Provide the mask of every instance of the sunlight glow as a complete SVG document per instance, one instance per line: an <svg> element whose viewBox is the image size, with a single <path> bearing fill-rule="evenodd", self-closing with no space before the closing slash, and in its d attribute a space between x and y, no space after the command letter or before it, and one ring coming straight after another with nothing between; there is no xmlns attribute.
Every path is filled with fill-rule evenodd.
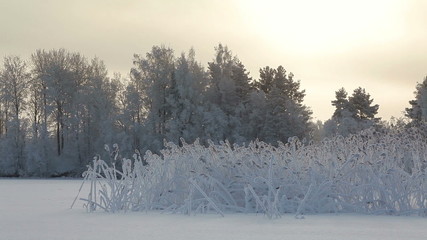
<svg viewBox="0 0 427 240"><path fill-rule="evenodd" d="M339 51L344 47L356 47L360 41L375 41L374 43L379 43L400 37L404 34L403 26L396 15L400 7L397 1L382 0L376 1L343 1L337 0L315 1L304 0L300 1L288 1L272 0L262 1L251 0L247 1L239 1L241 13L246 19L251 26L263 36L266 42L276 45L290 45L299 49L299 51L317 53L328 51Z"/></svg>

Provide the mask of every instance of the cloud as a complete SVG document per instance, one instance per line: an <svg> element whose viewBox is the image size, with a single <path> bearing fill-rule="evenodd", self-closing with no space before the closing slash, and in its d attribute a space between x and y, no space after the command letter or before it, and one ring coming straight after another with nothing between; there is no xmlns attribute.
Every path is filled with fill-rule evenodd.
<svg viewBox="0 0 427 240"><path fill-rule="evenodd" d="M133 53L144 54L154 45L165 44L180 53L194 47L197 53L197 59L205 64L213 58L214 46L221 42L228 45L233 52L237 54L256 79L259 68L268 65L275 67L282 65L302 80L302 85L307 91L307 105L311 105L320 119L327 119L331 111L330 101L334 98L334 91L343 85L350 91L356 86L364 86L382 106L379 112L385 116L399 115L412 95L416 82L422 81L423 76L427 74L427 13L427 1L406 0L370 1L341 1L337 0L315 1L237 1L216 1L194 0L183 1L161 0L91 0L58 1L54 0L15 1L3 1L0 19L0 46L0 56L11 54L28 56L37 49L65 48L71 51L78 51L88 57L96 56L105 61L110 72L118 71L125 73L130 70ZM392 98L399 103L386 108Z"/></svg>

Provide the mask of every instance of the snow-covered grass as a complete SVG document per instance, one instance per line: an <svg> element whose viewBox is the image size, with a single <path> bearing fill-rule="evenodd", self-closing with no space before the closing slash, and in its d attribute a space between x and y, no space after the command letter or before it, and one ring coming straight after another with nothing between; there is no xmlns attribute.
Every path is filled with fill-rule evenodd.
<svg viewBox="0 0 427 240"><path fill-rule="evenodd" d="M227 142L220 144L211 144L207 147L198 143L177 145L169 143L159 156L148 152L142 158L137 152L132 159L119 159L117 144L110 154L111 159L106 161L96 158L85 173L86 185L90 190L88 195L80 195L89 212L99 209L109 212L162 210L166 212L189 214L213 212L223 215L227 213L262 213L269 218L276 218L284 214L294 213L298 218L306 214L331 213L357 213L387 215L412 215L427 216L427 143L422 134L414 129L380 132L371 129L346 138L337 137L314 144L304 144L293 138L286 144L275 147L262 142L253 142L246 146L232 146Z"/></svg>
<svg viewBox="0 0 427 240"><path fill-rule="evenodd" d="M349 239L362 239L366 240L375 239L425 239L427 235L427 219L413 216L384 216L341 214L330 214L310 215L303 219L297 219L292 215L283 215L280 219L270 220L261 214L226 214L224 218L216 214L199 214L190 216L181 214L162 214L156 211L142 212L121 212L114 214L107 213L103 211L88 213L82 207L83 202L79 201L72 210L70 206L81 184L81 180L40 180L0 179L0 240L58 240L85 239L94 240L121 239L125 240L140 239L172 239L176 240L203 239L231 239L235 240L266 239L296 239L300 240L313 239ZM84 188L82 194L87 195L88 188Z"/></svg>

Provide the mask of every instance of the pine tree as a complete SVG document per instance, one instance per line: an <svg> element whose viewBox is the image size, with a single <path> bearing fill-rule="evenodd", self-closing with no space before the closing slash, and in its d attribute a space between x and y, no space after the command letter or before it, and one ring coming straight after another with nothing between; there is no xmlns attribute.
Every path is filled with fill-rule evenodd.
<svg viewBox="0 0 427 240"><path fill-rule="evenodd" d="M246 135L248 140L263 139L263 129L265 124L266 118L267 101L265 91L252 91L249 98L249 103L247 108L248 110L248 116L246 120L247 131Z"/></svg>
<svg viewBox="0 0 427 240"><path fill-rule="evenodd" d="M346 110L348 111L349 106L349 102L347 98L348 95L345 89L343 88L342 88L335 92L335 95L336 99L332 101L332 104L335 108L335 110L333 114L333 118L342 118L343 116L343 111Z"/></svg>
<svg viewBox="0 0 427 240"><path fill-rule="evenodd" d="M237 60L233 66L232 70L232 74L231 78L234 82L235 88L235 93L238 99L238 102L243 103L247 103L248 98L251 91L251 85L252 79L249 75L249 73L241 61Z"/></svg>
<svg viewBox="0 0 427 240"><path fill-rule="evenodd" d="M258 89L262 91L267 94L269 93L272 87L273 80L276 73L276 70L267 66L265 67L260 69L259 74L260 72L260 76L259 80L254 83L254 86Z"/></svg>
<svg viewBox="0 0 427 240"><path fill-rule="evenodd" d="M260 70L261 78L254 86L257 86L259 91L263 91L263 89L268 89L266 96L266 117L265 124L262 131L262 140L275 144L278 141L286 142L288 138L296 136L300 138L308 137L310 130L311 111L302 103L305 95L305 91L300 89L300 82L294 80L294 75L291 73L287 74L285 69L281 66L273 70L270 67L266 67ZM266 85L268 83L272 84L270 86Z"/></svg>
<svg viewBox="0 0 427 240"><path fill-rule="evenodd" d="M418 125L423 122L427 121L427 76L426 76L423 81L422 83L418 83L416 87L416 91L414 92L415 96L415 100L413 100L409 101L411 107L405 109L405 115L412 120L414 124Z"/></svg>
<svg viewBox="0 0 427 240"><path fill-rule="evenodd" d="M370 98L370 94L366 93L365 89L364 89L360 87L356 89L355 89L352 95L348 98L349 104L349 110L353 113L355 118L359 120L371 120L376 122L380 119L376 118L375 117L375 116L378 112L379 106L378 104L372 105L373 99Z"/></svg>
<svg viewBox="0 0 427 240"><path fill-rule="evenodd" d="M291 126L289 126L290 122L288 117L288 109L286 107L288 100L278 87L274 85L267 96L266 101L266 106L267 112L264 126L262 132L262 137L261 139L269 143L275 144L279 141L286 142L289 137L291 137L290 130Z"/></svg>
<svg viewBox="0 0 427 240"><path fill-rule="evenodd" d="M339 135L345 136L356 133L364 129L375 126L377 125L380 119L375 117L379 108L379 104L372 105L373 101L368 93L363 88L359 87L353 91L353 94L349 97L344 87L335 92L335 100L331 101L332 105L336 108L331 118L325 122L324 131L326 136Z"/></svg>

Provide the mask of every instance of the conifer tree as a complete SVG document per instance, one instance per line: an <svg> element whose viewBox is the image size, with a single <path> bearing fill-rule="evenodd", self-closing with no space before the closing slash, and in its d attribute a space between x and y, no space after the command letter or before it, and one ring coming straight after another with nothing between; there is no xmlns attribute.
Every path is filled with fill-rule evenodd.
<svg viewBox="0 0 427 240"><path fill-rule="evenodd" d="M363 88L359 87L353 91L353 94L349 97L344 87L335 92L335 100L331 101L332 105L336 108L331 119L330 119L325 122L324 130L327 136L337 135L347 136L347 135L356 133L364 129L375 126L377 125L380 119L375 117L378 112L379 106L378 104L372 105L373 101L368 93Z"/></svg>
<svg viewBox="0 0 427 240"><path fill-rule="evenodd" d="M352 112L354 117L359 120L371 120L376 122L380 119L376 118L375 117L375 116L378 112L379 106L378 104L372 105L373 101L373 99L371 99L370 94L366 93L365 89L364 89L360 87L356 89L355 89L352 95L353 96L350 96L348 100L349 104L349 111Z"/></svg>
<svg viewBox="0 0 427 240"><path fill-rule="evenodd" d="M268 94L270 91L272 87L273 80L276 73L276 70L267 66L265 67L260 69L259 74L260 72L260 77L258 81L255 82L254 86L258 89L262 91L266 94Z"/></svg>
<svg viewBox="0 0 427 240"><path fill-rule="evenodd" d="M269 90L266 94L266 117L265 124L263 128L262 139L266 141L274 144L278 141L286 142L288 138L296 136L300 138L307 137L310 130L311 111L302 103L305 95L305 91L300 89L300 82L294 80L294 75L291 73L287 74L285 69L281 66L276 69L271 70L268 66L260 70L260 80L254 85L258 87L259 91ZM270 86L267 85L269 82Z"/></svg>
<svg viewBox="0 0 427 240"><path fill-rule="evenodd" d="M332 104L335 108L335 110L333 114L333 118L342 118L343 116L343 111L346 110L348 111L349 106L349 102L347 98L348 95L345 89L343 88L342 88L335 92L335 97L336 99L332 101Z"/></svg>
<svg viewBox="0 0 427 240"><path fill-rule="evenodd" d="M416 91L414 92L415 96L414 100L409 101L411 107L405 109L405 115L412 120L414 124L418 125L423 122L427 121L427 76L426 76L423 81L422 83L418 83L416 87Z"/></svg>

